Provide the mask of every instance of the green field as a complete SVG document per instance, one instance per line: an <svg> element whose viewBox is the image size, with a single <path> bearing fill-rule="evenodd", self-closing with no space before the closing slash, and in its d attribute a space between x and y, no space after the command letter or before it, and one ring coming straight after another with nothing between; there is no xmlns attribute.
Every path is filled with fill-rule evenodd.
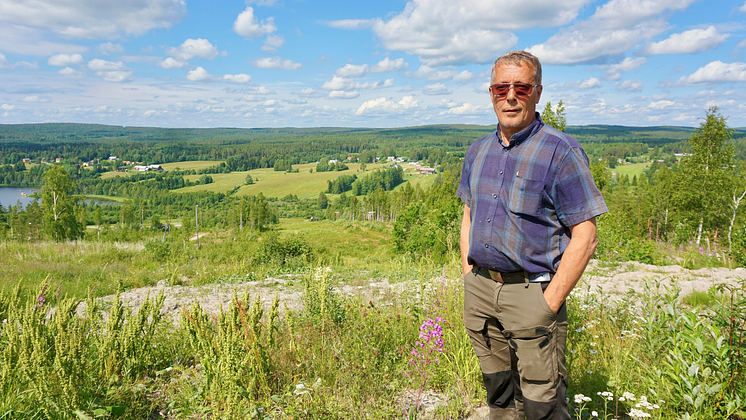
<svg viewBox="0 0 746 420"><path fill-rule="evenodd" d="M648 163L635 163L633 164L628 164L618 165L612 170L612 174L616 173L618 175L616 176L627 175L631 181L634 175L638 177L643 174L645 168L649 167L651 165Z"/></svg>
<svg viewBox="0 0 746 420"><path fill-rule="evenodd" d="M176 190L173 192L193 192L200 191L227 192L239 185L238 195L256 195L261 192L264 196L280 198L290 194L297 195L300 199L307 198L316 198L320 192L327 190L327 182L335 179L341 175L350 175L365 176L374 170L386 167L386 163L368 164L365 172L358 172L360 164L348 164L349 169L344 171L320 172L315 171L316 163L300 164L292 167L299 169L298 173L287 173L283 171L276 171L272 168L255 169L250 171L236 172L225 174L210 174L214 181L209 184L197 185ZM251 175L255 182L253 185L244 185L247 173ZM200 175L189 175L184 178L194 182L199 179ZM415 182L426 183L427 179L419 180ZM315 169L312 174L309 169ZM422 188L430 184L423 184Z"/></svg>

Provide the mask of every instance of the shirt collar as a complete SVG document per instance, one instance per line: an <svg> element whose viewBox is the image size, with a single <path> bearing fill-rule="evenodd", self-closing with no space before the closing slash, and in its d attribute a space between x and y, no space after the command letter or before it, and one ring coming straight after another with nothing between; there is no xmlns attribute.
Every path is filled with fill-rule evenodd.
<svg viewBox="0 0 746 420"><path fill-rule="evenodd" d="M498 140L502 146L506 148L515 146L521 143L525 140L531 137L539 131L544 125L544 124L539 113L537 111L535 114L535 120L528 126L519 132L510 137L510 145L506 146L502 141L502 139L499 133L499 121L496 128L495 134Z"/></svg>

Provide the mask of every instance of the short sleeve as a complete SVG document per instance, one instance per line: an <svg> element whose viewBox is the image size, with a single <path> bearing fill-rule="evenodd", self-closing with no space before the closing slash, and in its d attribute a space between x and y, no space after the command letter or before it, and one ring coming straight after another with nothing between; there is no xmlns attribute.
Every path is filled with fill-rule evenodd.
<svg viewBox="0 0 746 420"><path fill-rule="evenodd" d="M572 226L595 217L608 211L602 195L596 186L589 167L588 158L581 147L570 147L560 162L552 189L556 212L561 222L567 226Z"/></svg>
<svg viewBox="0 0 746 420"><path fill-rule="evenodd" d="M472 207L472 196L470 182L472 161L468 152L463 164L459 185L456 192L456 196L460 198L465 204L467 206L471 208Z"/></svg>

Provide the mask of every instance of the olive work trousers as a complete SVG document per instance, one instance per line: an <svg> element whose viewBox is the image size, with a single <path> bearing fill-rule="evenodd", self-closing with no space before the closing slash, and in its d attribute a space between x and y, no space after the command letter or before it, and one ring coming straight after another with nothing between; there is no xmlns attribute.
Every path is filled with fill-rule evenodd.
<svg viewBox="0 0 746 420"><path fill-rule="evenodd" d="M487 402L490 409L489 420L540 420L571 419L565 395L568 381L565 363L565 350L567 334L567 311L564 303L556 315L548 305L543 295L543 291L549 283L528 283L522 275L503 276L505 283L494 282L487 270L476 267L464 277L464 323L480 365L487 394Z"/></svg>

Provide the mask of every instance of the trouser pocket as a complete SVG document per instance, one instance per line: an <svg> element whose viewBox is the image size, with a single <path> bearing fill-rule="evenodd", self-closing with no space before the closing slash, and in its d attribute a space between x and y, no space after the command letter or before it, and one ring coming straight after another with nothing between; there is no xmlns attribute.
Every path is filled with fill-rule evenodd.
<svg viewBox="0 0 746 420"><path fill-rule="evenodd" d="M518 360L517 364L518 372L522 380L532 382L555 382L558 377L557 344L556 339L557 327L556 321L547 326L538 326L522 329L504 330L503 334L508 340L508 344L514 351Z"/></svg>

